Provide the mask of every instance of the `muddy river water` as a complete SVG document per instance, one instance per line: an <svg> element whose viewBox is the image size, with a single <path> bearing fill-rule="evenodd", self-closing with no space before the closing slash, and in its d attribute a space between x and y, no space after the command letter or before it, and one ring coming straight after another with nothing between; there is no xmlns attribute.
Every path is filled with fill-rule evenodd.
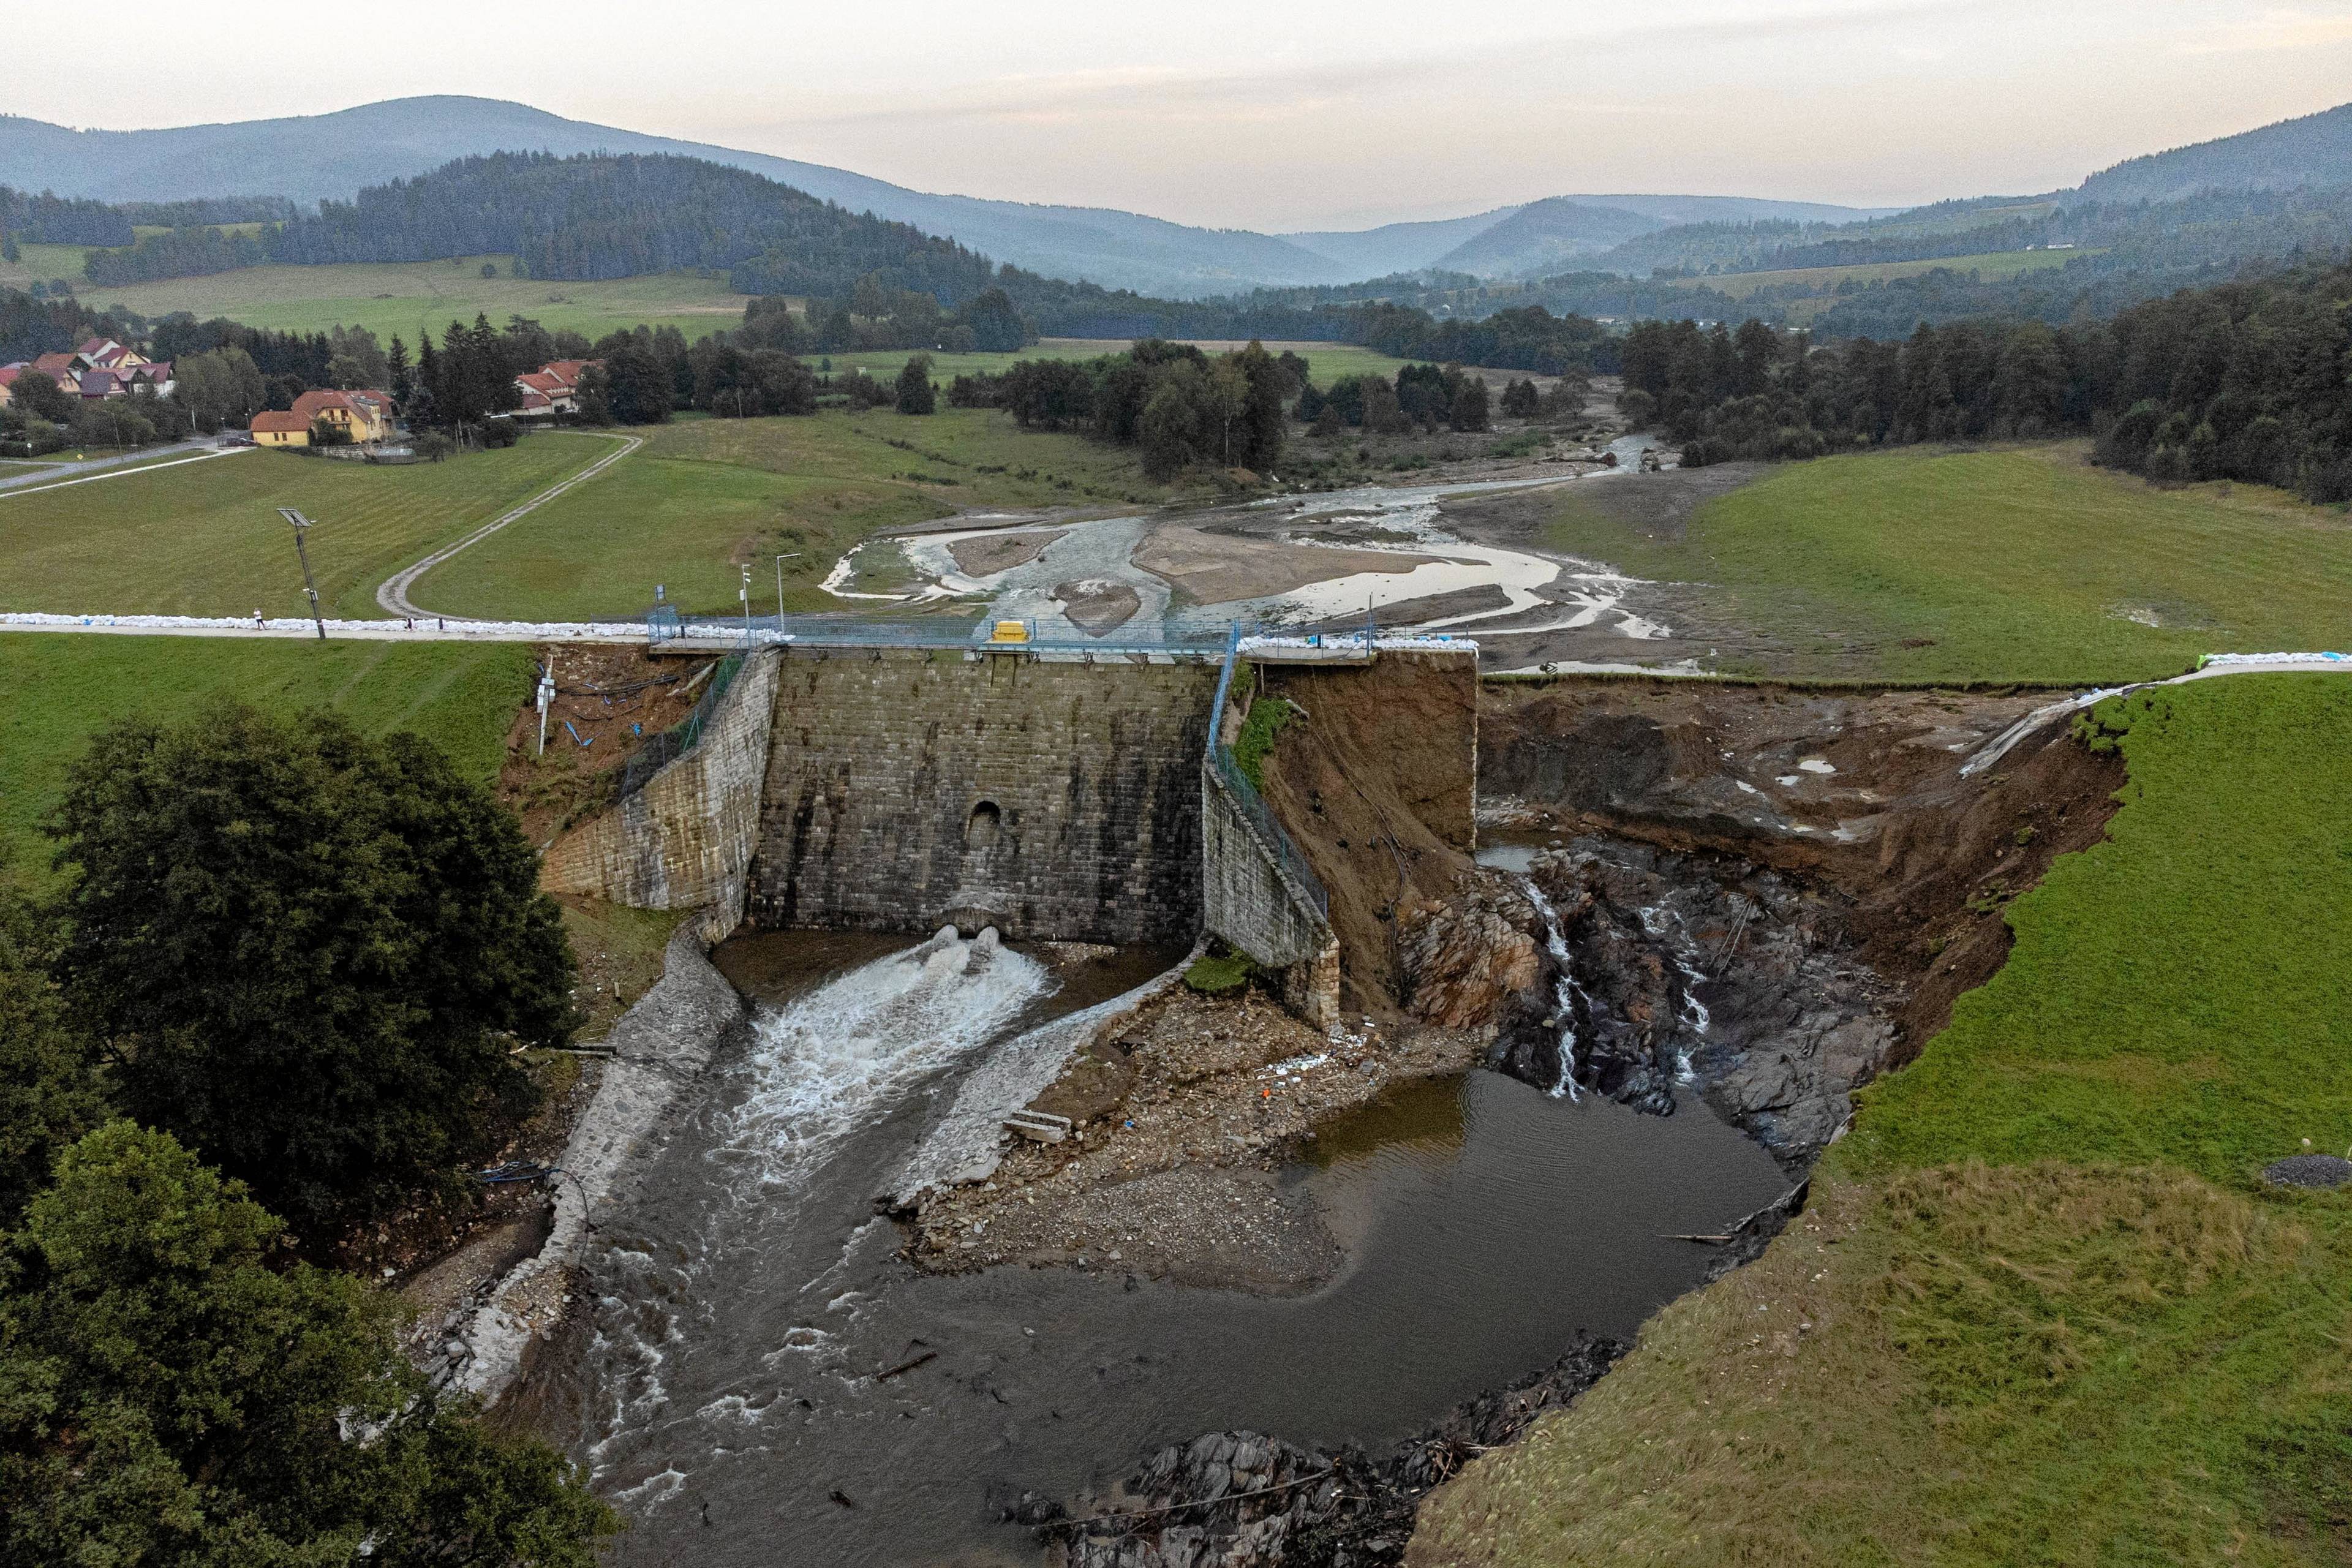
<svg viewBox="0 0 2352 1568"><path fill-rule="evenodd" d="M1409 1087L1321 1132L1314 1158L1282 1173L1292 1197L1317 1205L1349 1255L1340 1276L1310 1295L1279 1299L1159 1284L1099 1258L1084 1269L1003 1269L950 1277L920 1273L898 1258L898 1231L873 1205L969 1071L1012 1035L1120 991L1166 962L1166 954L1078 957L961 943L909 963L910 944L866 937L779 932L739 940L719 950L722 969L759 1004L754 1026L728 1046L632 1195L598 1217L591 1338L573 1363L541 1378L535 1404L571 1415L572 1446L631 1523L611 1555L622 1564L903 1564L1035 1562L1029 1532L999 1521L1002 1502L1024 1489L1061 1498L1117 1479L1160 1446L1214 1428L1254 1427L1305 1443L1379 1445L1406 1436L1450 1405L1549 1363L1581 1331L1627 1338L1646 1315L1697 1282L1709 1255L1669 1235L1713 1232L1779 1195L1786 1183L1770 1157L1694 1101L1684 1115L1644 1117L1593 1096L1573 1101L1488 1071Z"/></svg>

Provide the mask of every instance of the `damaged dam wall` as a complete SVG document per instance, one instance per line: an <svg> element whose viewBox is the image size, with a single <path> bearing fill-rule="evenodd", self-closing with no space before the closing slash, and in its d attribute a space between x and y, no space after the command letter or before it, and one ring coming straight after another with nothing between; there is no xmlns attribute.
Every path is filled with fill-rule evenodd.
<svg viewBox="0 0 2352 1568"><path fill-rule="evenodd" d="M761 790L768 771L780 655L771 648L751 654L714 708L694 749L657 773L645 787L557 841L543 856L540 885L548 891L592 895L636 908L709 910L705 934L711 942L721 939L743 919L746 876L757 840Z"/></svg>
<svg viewBox="0 0 2352 1568"><path fill-rule="evenodd" d="M1013 656L889 650L788 656L774 689L772 749L760 805L747 912L758 924L905 931L954 922L993 924L1008 937L1122 942L1189 941L1202 921L1200 769L1217 670L1214 665L1050 662Z"/></svg>
<svg viewBox="0 0 2352 1568"><path fill-rule="evenodd" d="M1280 990L1297 1012L1322 1023L1336 1017L1342 947L1367 963L1389 944L1353 882L1328 909L1307 856L1326 853L1326 808L1377 799L1391 813L1381 848L1467 850L1475 841L1477 750L1475 653L1382 647L1375 659L1306 668L1295 651L1241 652L1225 720L1234 727L1251 697L1285 696L1307 712L1305 749L1269 773L1270 800L1206 763L1219 664L1058 659L956 650L766 648L752 654L713 708L697 743L637 793L552 845L542 861L542 887L638 907L702 910L701 934L715 942L740 924L908 931L992 925L1013 939L1181 943L1205 929L1280 974Z"/></svg>

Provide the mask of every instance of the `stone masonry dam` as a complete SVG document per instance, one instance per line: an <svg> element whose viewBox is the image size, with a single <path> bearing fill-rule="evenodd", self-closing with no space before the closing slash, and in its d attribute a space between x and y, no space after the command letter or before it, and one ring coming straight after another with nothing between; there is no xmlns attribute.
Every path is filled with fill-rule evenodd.
<svg viewBox="0 0 2352 1568"><path fill-rule="evenodd" d="M1356 765L1410 748L1422 775L1441 774L1430 827L1467 850L1476 786L1476 648L1460 640L1396 638L1307 647L1291 639L1240 642L1225 658L1077 659L997 650L760 648L730 661L691 747L611 809L558 839L544 858L542 886L637 907L701 910L703 937L714 942L741 924L915 932L993 925L1005 938L1113 944L1183 942L1205 929L1281 976L1285 999L1313 1022L1337 1019L1339 954L1322 888L1226 750L1269 672L1409 691L1393 734L1351 733Z"/></svg>

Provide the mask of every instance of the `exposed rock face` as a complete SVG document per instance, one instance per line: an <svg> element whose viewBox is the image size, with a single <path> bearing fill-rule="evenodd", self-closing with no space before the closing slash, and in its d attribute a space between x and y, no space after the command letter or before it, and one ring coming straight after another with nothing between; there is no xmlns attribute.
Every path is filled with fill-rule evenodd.
<svg viewBox="0 0 2352 1568"><path fill-rule="evenodd" d="M1850 1091L1880 1070L1895 1045L1888 1008L1900 997L1853 957L1836 898L1730 858L1672 854L1618 840L1586 838L1535 860L1530 878L1550 907L1567 958L1567 985L1561 986L1559 956L1545 944L1554 994L1565 997L1539 1025L1514 1030L1504 1063L1517 1076L1547 1087L1560 1083L1564 1044L1573 1083L1650 1113L1672 1114L1676 1083L1696 1084L1718 1111L1792 1165L1811 1160L1850 1114Z"/></svg>
<svg viewBox="0 0 2352 1568"><path fill-rule="evenodd" d="M1513 1440L1543 1412L1567 1404L1596 1382L1625 1348L1612 1341L1583 1342L1554 1365L1507 1390L1465 1404L1381 1459L1350 1447L1328 1455L1248 1431L1211 1433L1160 1451L1111 1500L1088 1515L1063 1518L1060 1507L1025 1494L1005 1512L1021 1522L1046 1523L1045 1537L1059 1543L1067 1568L1370 1568L1401 1561L1420 1497L1453 1475L1476 1451Z"/></svg>
<svg viewBox="0 0 2352 1568"><path fill-rule="evenodd" d="M1474 1028L1498 1022L1509 1000L1534 986L1540 973L1536 942L1483 897L1462 902L1421 901L1399 910L1397 924L1398 961L1408 1010L1426 1022L1448 1028Z"/></svg>

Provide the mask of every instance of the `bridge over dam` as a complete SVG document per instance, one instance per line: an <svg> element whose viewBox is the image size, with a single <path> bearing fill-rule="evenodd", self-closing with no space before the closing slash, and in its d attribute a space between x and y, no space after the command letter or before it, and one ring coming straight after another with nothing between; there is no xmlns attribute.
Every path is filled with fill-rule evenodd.
<svg viewBox="0 0 2352 1568"><path fill-rule="evenodd" d="M1477 761L1477 646L1464 639L1366 632L1350 637L1228 637L1223 645L1074 650L1024 646L775 641L728 656L695 718L635 762L614 806L559 838L544 855L542 886L637 907L700 911L701 935L716 942L740 925L918 932L992 926L1008 939L1122 943L1184 942L1205 931L1275 973L1287 1005L1325 1027L1339 1016L1340 954L1325 888L1233 750L1255 702L1284 700L1312 715L1326 695L1347 691L1349 765L1412 774L1417 828L1465 853L1474 847Z"/></svg>

